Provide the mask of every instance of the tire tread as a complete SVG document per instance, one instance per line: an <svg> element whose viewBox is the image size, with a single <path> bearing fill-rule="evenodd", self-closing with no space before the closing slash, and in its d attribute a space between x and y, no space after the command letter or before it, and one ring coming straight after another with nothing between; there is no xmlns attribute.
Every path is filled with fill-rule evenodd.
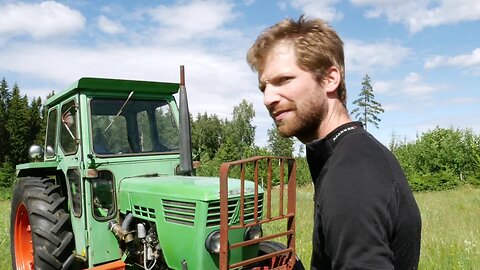
<svg viewBox="0 0 480 270"><path fill-rule="evenodd" d="M61 194L61 189L60 185L56 185L53 179L48 178L30 177L19 178L16 184L12 200L12 210L16 209L21 202L26 205L29 214L29 218L32 231L32 237L34 253L34 259L35 269L51 270L68 269L73 263L75 258L74 253L74 239L71 227L69 214L66 210L66 199ZM12 268L16 269L15 264L14 249L12 246ZM15 213L12 212L11 218L15 218ZM10 233L13 240L13 227Z"/></svg>

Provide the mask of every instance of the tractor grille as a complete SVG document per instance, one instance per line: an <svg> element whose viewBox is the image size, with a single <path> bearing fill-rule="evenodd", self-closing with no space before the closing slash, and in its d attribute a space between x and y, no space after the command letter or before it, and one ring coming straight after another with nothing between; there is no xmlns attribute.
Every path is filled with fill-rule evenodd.
<svg viewBox="0 0 480 270"><path fill-rule="evenodd" d="M168 222L180 224L190 226L194 226L195 214L196 204L191 202L178 201L168 200L162 200L162 202L164 213L165 221Z"/></svg>
<svg viewBox="0 0 480 270"><path fill-rule="evenodd" d="M144 217L148 219L154 219L156 218L155 209L145 207L136 205L133 206L134 214L136 215Z"/></svg>
<svg viewBox="0 0 480 270"><path fill-rule="evenodd" d="M228 204L228 219L230 225L238 224L240 220L240 200L238 197L229 199ZM220 201L209 203L207 219L207 227L218 226L220 225ZM254 220L254 196L252 195L250 196L245 196L244 203L244 222L250 222ZM262 217L263 201L263 194L259 194L258 199L258 218Z"/></svg>

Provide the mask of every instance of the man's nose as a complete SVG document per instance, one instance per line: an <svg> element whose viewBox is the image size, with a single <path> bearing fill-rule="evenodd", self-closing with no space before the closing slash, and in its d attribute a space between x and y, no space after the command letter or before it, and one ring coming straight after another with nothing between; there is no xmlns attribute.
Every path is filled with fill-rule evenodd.
<svg viewBox="0 0 480 270"><path fill-rule="evenodd" d="M263 93L264 95L264 105L268 108L273 105L279 102L280 100L280 96L277 88L269 84L267 84Z"/></svg>

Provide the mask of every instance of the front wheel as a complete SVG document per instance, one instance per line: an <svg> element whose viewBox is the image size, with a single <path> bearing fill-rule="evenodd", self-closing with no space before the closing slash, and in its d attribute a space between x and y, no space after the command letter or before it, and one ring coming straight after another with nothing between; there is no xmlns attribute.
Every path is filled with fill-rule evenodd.
<svg viewBox="0 0 480 270"><path fill-rule="evenodd" d="M12 269L67 269L72 265L74 258L73 250L74 248L74 241L69 216L66 210L66 203L65 198L60 195L60 186L54 184L53 180L48 178L30 177L19 178L15 186L11 207L10 226L11 251L12 259Z"/></svg>
<svg viewBox="0 0 480 270"><path fill-rule="evenodd" d="M284 250L287 248L284 244L272 241L264 241L266 242L261 242L259 245L259 256L269 254L277 251ZM285 259L285 257L281 256L277 257L274 257L268 261L262 263L262 266L267 268L268 269L277 267L279 264L283 264ZM305 270L305 269L302 262L298 256L296 256L296 262L293 268L291 269L296 270Z"/></svg>

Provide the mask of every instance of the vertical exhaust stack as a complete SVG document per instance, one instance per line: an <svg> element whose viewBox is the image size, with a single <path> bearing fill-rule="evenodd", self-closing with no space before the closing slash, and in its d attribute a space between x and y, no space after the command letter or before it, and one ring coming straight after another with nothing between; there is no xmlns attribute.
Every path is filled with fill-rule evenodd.
<svg viewBox="0 0 480 270"><path fill-rule="evenodd" d="M179 107L180 141L180 175L192 175L193 170L192 157L191 135L190 122L190 115L189 113L187 96L185 84L185 79L184 66L181 64L180 69Z"/></svg>

